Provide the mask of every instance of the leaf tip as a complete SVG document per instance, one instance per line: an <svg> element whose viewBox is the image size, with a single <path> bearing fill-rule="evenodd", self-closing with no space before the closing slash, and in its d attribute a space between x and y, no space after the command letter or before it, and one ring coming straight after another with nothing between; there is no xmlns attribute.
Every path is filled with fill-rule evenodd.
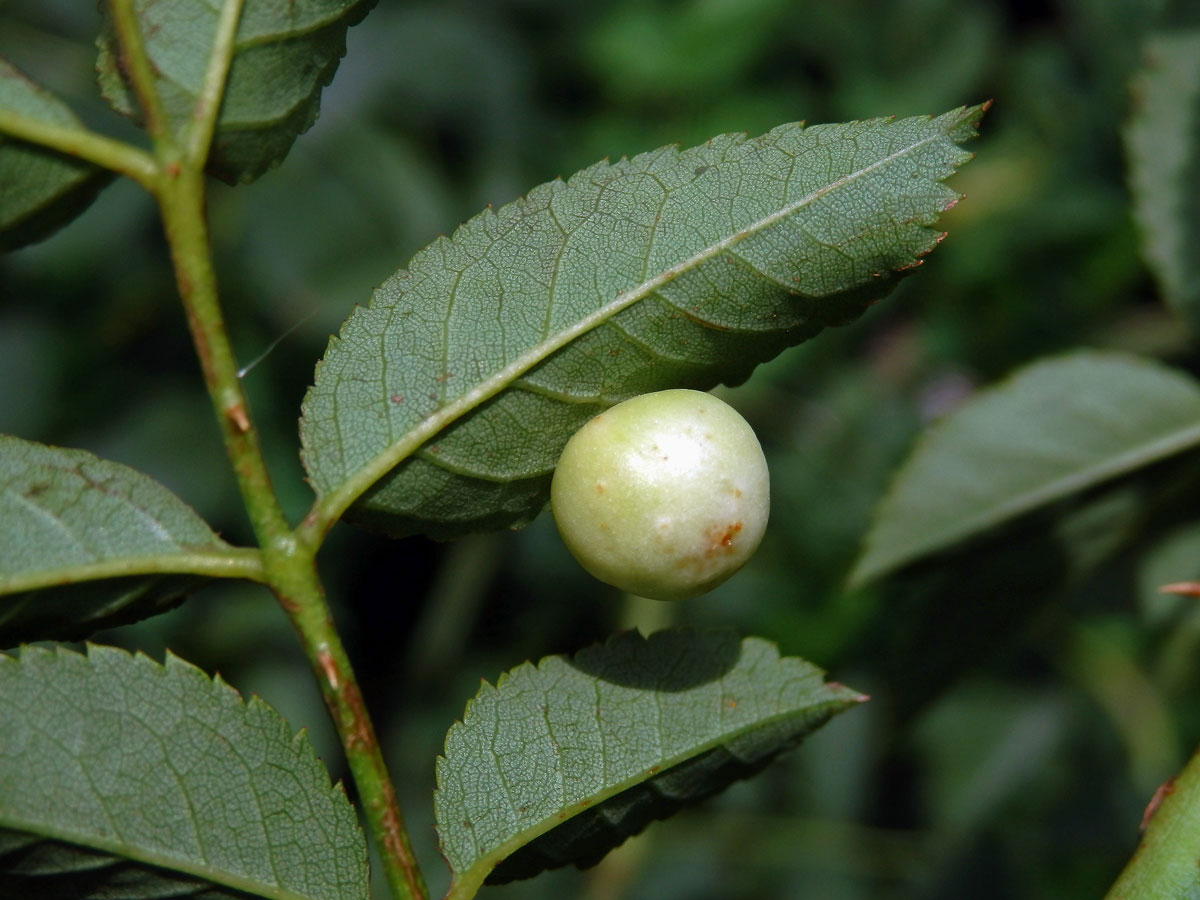
<svg viewBox="0 0 1200 900"><path fill-rule="evenodd" d="M842 699L849 703L864 703L871 700L870 695L860 692L848 687L840 682L831 680L827 682L827 686L832 690L843 694Z"/></svg>

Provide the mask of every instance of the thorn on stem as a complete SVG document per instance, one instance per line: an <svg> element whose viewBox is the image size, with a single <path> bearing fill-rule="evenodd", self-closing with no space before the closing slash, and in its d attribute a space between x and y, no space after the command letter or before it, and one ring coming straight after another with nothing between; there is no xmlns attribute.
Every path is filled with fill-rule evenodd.
<svg viewBox="0 0 1200 900"><path fill-rule="evenodd" d="M1168 796L1174 791L1175 781L1171 779L1160 785L1145 808L1140 826L1140 830L1144 832L1163 801Z"/></svg>
<svg viewBox="0 0 1200 900"><path fill-rule="evenodd" d="M1158 588L1158 592L1166 594L1175 594L1196 597L1200 597L1200 582L1192 581L1180 582L1163 585Z"/></svg>
<svg viewBox="0 0 1200 900"><path fill-rule="evenodd" d="M228 409L226 415L236 430L241 434L246 434L251 429L251 424L245 409L241 403L236 403Z"/></svg>

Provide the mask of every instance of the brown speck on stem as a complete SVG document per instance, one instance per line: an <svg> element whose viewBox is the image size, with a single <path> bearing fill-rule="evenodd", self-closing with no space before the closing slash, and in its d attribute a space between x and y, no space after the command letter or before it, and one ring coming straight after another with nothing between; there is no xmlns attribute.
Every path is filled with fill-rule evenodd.
<svg viewBox="0 0 1200 900"><path fill-rule="evenodd" d="M336 664L328 650L322 649L318 651L317 660L327 681L332 689L336 691L340 686L340 680Z"/></svg>
<svg viewBox="0 0 1200 900"><path fill-rule="evenodd" d="M280 605L288 615L293 615L297 613L300 607L298 603L292 598L282 593L278 595L278 601Z"/></svg>
<svg viewBox="0 0 1200 900"><path fill-rule="evenodd" d="M1166 797L1173 793L1175 784L1173 779L1164 783L1158 787L1145 809L1143 815L1139 828L1144 832L1155 814Z"/></svg>
<svg viewBox="0 0 1200 900"><path fill-rule="evenodd" d="M250 431L251 425L249 418L244 407L241 403L236 403L227 410L226 414L234 428L241 434L245 434Z"/></svg>

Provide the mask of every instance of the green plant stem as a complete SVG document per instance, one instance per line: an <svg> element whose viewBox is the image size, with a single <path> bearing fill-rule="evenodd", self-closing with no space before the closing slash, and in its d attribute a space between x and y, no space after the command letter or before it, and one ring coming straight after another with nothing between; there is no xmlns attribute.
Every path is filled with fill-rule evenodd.
<svg viewBox="0 0 1200 900"><path fill-rule="evenodd" d="M158 189L157 197L176 273L179 291L187 313L189 326L204 377L252 526L265 554L274 543L290 539L290 528L276 500L255 430L251 425L247 401L236 373L237 369L218 301L215 277L209 256L209 241L204 213L204 176L201 171L180 165L168 166Z"/></svg>
<svg viewBox="0 0 1200 900"><path fill-rule="evenodd" d="M273 490L240 381L218 300L204 215L204 173L192 166L168 164L157 195L191 332L231 463L262 552L267 580L296 629L340 736L372 835L378 843L384 870L396 896L405 900L425 900L426 893L392 785L352 668L335 630L314 564L315 547L295 540Z"/></svg>
<svg viewBox="0 0 1200 900"><path fill-rule="evenodd" d="M426 900L426 892L379 745L352 668L335 628L314 563L319 541L302 542L294 536L274 492L241 382L219 302L205 212L205 164L230 63L242 0L225 0L202 93L181 148L171 136L130 0L110 0L123 61L143 109L155 146L157 173L149 185L158 203L189 327L228 456L260 548L264 578L297 631L337 730L391 889L399 900Z"/></svg>
<svg viewBox="0 0 1200 900"><path fill-rule="evenodd" d="M58 125L0 108L0 132L17 139L42 146L127 176L149 190L153 191L158 175L158 165L151 155L136 147L77 126Z"/></svg>
<svg viewBox="0 0 1200 900"><path fill-rule="evenodd" d="M1197 849L1200 845L1200 753L1196 753L1176 778L1159 788L1146 812L1144 835L1132 858L1106 896L1104 900L1176 900L1195 896L1200 887L1200 870L1197 866Z"/></svg>
<svg viewBox="0 0 1200 900"><path fill-rule="evenodd" d="M299 634L322 691L323 697L337 728L370 830L377 843L385 875L394 896L406 900L427 900L427 890L414 854L393 786L351 665L329 613L320 583L307 552L299 542L294 542L295 560L308 563L291 566L275 583L278 596Z"/></svg>

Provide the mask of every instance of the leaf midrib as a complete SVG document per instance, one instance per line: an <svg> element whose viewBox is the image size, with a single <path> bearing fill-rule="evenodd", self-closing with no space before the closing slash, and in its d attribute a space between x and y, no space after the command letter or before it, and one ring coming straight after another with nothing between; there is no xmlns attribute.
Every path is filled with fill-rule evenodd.
<svg viewBox="0 0 1200 900"><path fill-rule="evenodd" d="M849 579L850 586L862 585L884 572L946 546L952 542L984 531L1011 518L1024 514L1052 501L1072 494L1117 476L1180 453L1200 444L1200 424L1172 431L1150 443L1144 444L1016 495L972 517L957 521L952 527L942 529L899 554L887 554L878 561L871 561L870 550L863 560L864 565L855 568Z"/></svg>
<svg viewBox="0 0 1200 900"><path fill-rule="evenodd" d="M463 415L497 394L541 361L678 277L839 189L935 141L945 138L949 125L938 130L862 168L842 176L711 245L616 297L576 323L530 349L459 397L428 417L344 480L333 490L319 495L302 527L305 532L321 535L368 489L428 440Z"/></svg>
<svg viewBox="0 0 1200 900"><path fill-rule="evenodd" d="M4 815L0 812L0 828L46 840L52 840L105 853L134 863L200 878L212 884L269 900L314 900L315 895L297 893L278 886L239 876L227 871L206 866L190 864L174 856L154 853L122 842L100 839L91 834L83 834L41 823L18 821ZM36 826L39 830L32 830L30 826Z"/></svg>
<svg viewBox="0 0 1200 900"><path fill-rule="evenodd" d="M866 698L845 688L839 688L830 682L822 686L830 695L805 706L779 712L715 736L676 755L662 759L649 770L644 769L617 783L590 795L584 800L571 803L514 835L491 850L480 854L467 869L460 873L453 873L453 888L447 895L448 899L469 884L481 885L494 868L505 858L567 820L590 810L607 800L640 784L645 783L696 757L719 748L755 730L766 728L796 716L816 716L841 706L847 707ZM562 811L568 811L567 816L559 817Z"/></svg>
<svg viewBox="0 0 1200 900"><path fill-rule="evenodd" d="M201 549L154 554L121 556L97 561L52 568L29 570L9 575L0 574L0 596L33 590L65 586L104 579L158 575L193 575L205 577L243 578L256 581L264 580L260 552L253 549L226 546L209 550Z"/></svg>

